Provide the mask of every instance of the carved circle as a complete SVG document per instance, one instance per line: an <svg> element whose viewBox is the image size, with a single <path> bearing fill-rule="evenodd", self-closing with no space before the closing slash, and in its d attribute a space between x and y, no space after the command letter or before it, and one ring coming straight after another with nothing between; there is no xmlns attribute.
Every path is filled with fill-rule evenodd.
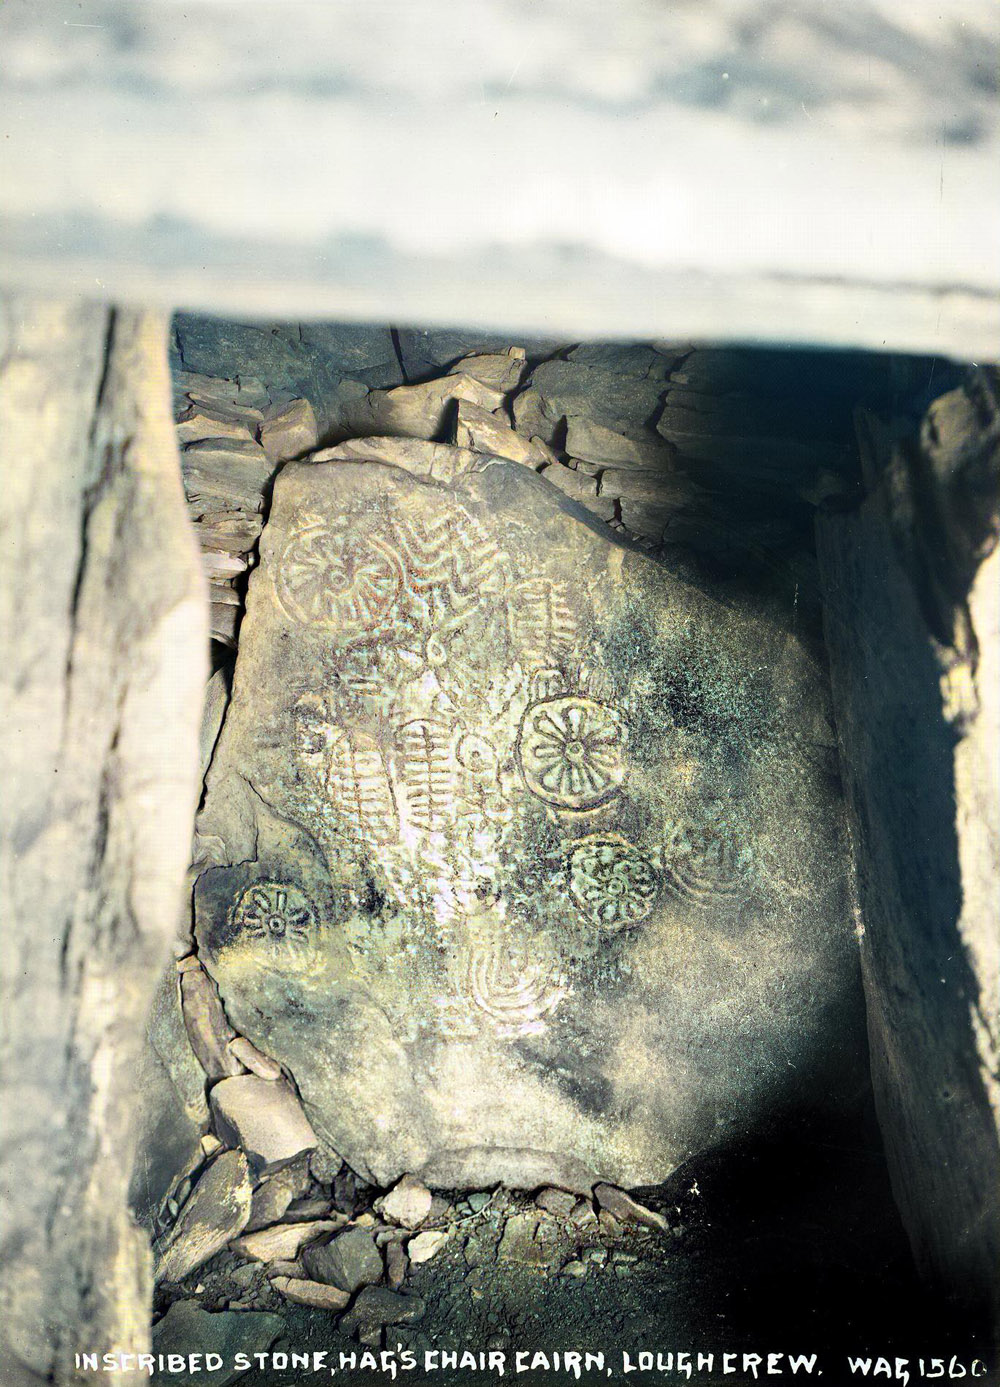
<svg viewBox="0 0 1000 1387"><path fill-rule="evenodd" d="M664 856L667 884L674 894L700 907L710 907L721 898L737 895L745 884L749 862L732 835L716 823L697 825L687 823L676 826L668 836Z"/></svg>
<svg viewBox="0 0 1000 1387"><path fill-rule="evenodd" d="M253 884L244 889L237 899L232 911L232 924L250 938L278 945L286 944L297 945L305 943L315 922L314 911L305 894L296 886L276 882L262 881Z"/></svg>
<svg viewBox="0 0 1000 1387"><path fill-rule="evenodd" d="M521 770L528 788L541 800L558 808L584 810L602 805L617 793L626 773L624 754L627 732L623 719L612 707L580 695L571 695L546 700L529 708L522 719L518 748Z"/></svg>
<svg viewBox="0 0 1000 1387"><path fill-rule="evenodd" d="M474 1008L507 1027L518 1029L530 1028L552 1013L566 994L565 981L551 960L530 958L526 950L513 947L509 941L469 942L462 953L460 984L462 992Z"/></svg>
<svg viewBox="0 0 1000 1387"><path fill-rule="evenodd" d="M287 614L301 623L334 627L346 639L361 637L377 628L394 606L403 583L402 563L387 542L369 531L357 532L313 520L293 531L274 569L277 598Z"/></svg>
<svg viewBox="0 0 1000 1387"><path fill-rule="evenodd" d="M648 858L635 847L618 836L596 836L580 841L571 851L569 861L570 887L571 894L586 916L608 933L614 933L638 924L651 913L660 889L658 873Z"/></svg>

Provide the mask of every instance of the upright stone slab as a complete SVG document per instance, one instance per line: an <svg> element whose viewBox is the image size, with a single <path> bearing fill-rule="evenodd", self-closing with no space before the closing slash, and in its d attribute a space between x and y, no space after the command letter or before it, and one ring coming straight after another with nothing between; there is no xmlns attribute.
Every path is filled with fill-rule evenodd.
<svg viewBox="0 0 1000 1387"><path fill-rule="evenodd" d="M387 1185L406 1171L438 1183L643 1183L662 1179L692 1151L763 1118L791 1095L817 1097L864 1056L854 942L844 898L844 853L821 671L781 624L736 601L720 602L614 538L535 473L498 461L444 484L373 462L293 463L280 474L248 599L230 709L216 753L199 832L217 855L196 889L198 942L235 1026L293 1073L317 1131L361 1173ZM458 468L474 455L454 449Z"/></svg>

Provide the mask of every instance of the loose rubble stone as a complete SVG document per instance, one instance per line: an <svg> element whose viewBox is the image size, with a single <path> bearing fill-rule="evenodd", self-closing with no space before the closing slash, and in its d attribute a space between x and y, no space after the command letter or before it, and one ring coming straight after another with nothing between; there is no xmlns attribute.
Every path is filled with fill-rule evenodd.
<svg viewBox="0 0 1000 1387"><path fill-rule="evenodd" d="M248 442L254 442L253 428L245 418L236 418L192 404L181 416L176 425L178 441L183 444L209 439L227 439Z"/></svg>
<svg viewBox="0 0 1000 1387"><path fill-rule="evenodd" d="M497 409L503 402L503 394L463 373L443 377L417 385L401 386L389 391L373 391L365 399L347 407L344 417L351 432L361 436L397 436L428 440L442 440L443 431L458 400L466 400L488 410Z"/></svg>
<svg viewBox="0 0 1000 1387"><path fill-rule="evenodd" d="M399 1290L405 1282L409 1267L409 1260L400 1240L387 1243L385 1250L386 1277L388 1286L392 1290Z"/></svg>
<svg viewBox="0 0 1000 1387"><path fill-rule="evenodd" d="M324 1146L319 1146L309 1155L309 1170L315 1180L324 1185L330 1185L341 1171L343 1162L337 1153Z"/></svg>
<svg viewBox="0 0 1000 1387"><path fill-rule="evenodd" d="M386 1220L410 1228L415 1228L430 1216L432 1205L432 1193L420 1181L408 1175L402 1178L387 1195L377 1202L376 1207Z"/></svg>
<svg viewBox="0 0 1000 1387"><path fill-rule="evenodd" d="M656 438L648 429L648 421L658 413L667 384L668 364L649 349L615 348L599 359L574 352L569 360L549 360L534 367L528 388L513 398L513 409L518 432L536 434L552 445L564 419L567 432L574 419L602 426L606 433L622 435L655 446ZM637 351L646 353L643 372L636 371ZM583 456L589 456L590 450L584 446ZM611 461L598 455L595 461Z"/></svg>
<svg viewBox="0 0 1000 1387"><path fill-rule="evenodd" d="M595 1227L597 1223L597 1217L591 1204L588 1200L581 1200L576 1203L570 1216L570 1221L577 1229L582 1230Z"/></svg>
<svg viewBox="0 0 1000 1387"><path fill-rule="evenodd" d="M397 335L399 350L409 379L417 379L435 374L470 354L503 354L509 350L509 337L498 334L456 332L451 330L435 330L401 329ZM526 349L536 359L549 355L564 344L551 339L535 339L526 344Z"/></svg>
<svg viewBox="0 0 1000 1387"><path fill-rule="evenodd" d="M282 1071L279 1064L262 1053L245 1037L237 1036L227 1044L229 1052L248 1070L269 1081L274 1081L282 1078Z"/></svg>
<svg viewBox="0 0 1000 1387"><path fill-rule="evenodd" d="M334 1205L344 1213L353 1214L358 1198L358 1181L353 1171L343 1166L335 1176L331 1184L331 1194Z"/></svg>
<svg viewBox="0 0 1000 1387"><path fill-rule="evenodd" d="M382 1287L368 1286L361 1290L350 1310L339 1322L339 1331L350 1337L356 1336L363 1342L379 1342L376 1337L385 1326L418 1322L425 1314L425 1303L421 1298L411 1295L403 1295Z"/></svg>
<svg viewBox="0 0 1000 1387"><path fill-rule="evenodd" d="M362 1286L372 1285L382 1280L384 1269L381 1255L370 1232L360 1228L352 1228L339 1234L330 1241L305 1248L302 1260L310 1276L352 1294Z"/></svg>
<svg viewBox="0 0 1000 1387"><path fill-rule="evenodd" d="M538 1236L540 1227L541 1217L540 1213L527 1211L509 1217L506 1221L498 1252L501 1259L533 1266L542 1266L548 1261L548 1251L544 1242Z"/></svg>
<svg viewBox="0 0 1000 1387"><path fill-rule="evenodd" d="M262 509L264 492L274 472L274 466L259 443L252 441L206 439L186 445L181 458L185 489L189 496L216 497L225 501L228 506L250 511Z"/></svg>
<svg viewBox="0 0 1000 1387"><path fill-rule="evenodd" d="M223 846L195 887L198 947L237 1030L293 1074L313 1128L365 1179L386 1189L407 1171L433 1189L558 1186L588 1195L596 1180L635 1186L658 1183L693 1152L793 1096L839 1103L861 1078L853 1039L832 1057L828 1037L863 1033L837 789L827 770L834 743L821 668L808 645L764 603L702 578L695 587L580 514L554 485L525 467L437 445L433 485L366 440L370 460L288 463L277 476L259 564L251 575L232 700L211 767L198 830Z"/></svg>
<svg viewBox="0 0 1000 1387"><path fill-rule="evenodd" d="M248 1155L252 1169L259 1176L279 1168L315 1147L317 1138L291 1085L286 1080L270 1081L253 1073L219 1081L211 1090L210 1102L217 1128L224 1139L240 1144Z"/></svg>
<svg viewBox="0 0 1000 1387"><path fill-rule="evenodd" d="M263 1262L295 1260L306 1245L325 1235L334 1232L343 1225L341 1220L322 1219L306 1222L278 1224L237 1238L230 1245L233 1251L251 1260Z"/></svg>
<svg viewBox="0 0 1000 1387"><path fill-rule="evenodd" d="M295 1304L336 1312L344 1309L351 1301L350 1295L334 1286L313 1280L293 1278L286 1276L270 1277L270 1284L286 1299Z"/></svg>
<svg viewBox="0 0 1000 1387"><path fill-rule="evenodd" d="M193 1050L209 1080L243 1074L243 1065L228 1051L228 1045L235 1033L226 1018L215 984L201 967L185 970L180 976L181 1001L185 1026Z"/></svg>
<svg viewBox="0 0 1000 1387"><path fill-rule="evenodd" d="M406 1246L406 1251L411 1263L418 1264L429 1260L435 1256L447 1241L449 1236L448 1232L444 1230L430 1230L419 1233L410 1239Z"/></svg>
<svg viewBox="0 0 1000 1387"><path fill-rule="evenodd" d="M310 1178L307 1164L304 1158L275 1171L258 1185L254 1192L251 1216L246 1231L251 1232L281 1221L292 1202L302 1197L310 1188Z"/></svg>
<svg viewBox="0 0 1000 1387"><path fill-rule="evenodd" d="M306 1222L319 1217L342 1216L338 1214L334 1215L331 1209L331 1199L323 1197L316 1197L307 1199L297 1200L289 1207L285 1216L285 1222Z"/></svg>
<svg viewBox="0 0 1000 1387"><path fill-rule="evenodd" d="M270 398L258 383L238 382L202 373L181 370L174 374L174 389L180 405L177 417L182 417L192 403L198 409L214 417L242 421L253 428L263 420L263 408L270 404Z"/></svg>
<svg viewBox="0 0 1000 1387"><path fill-rule="evenodd" d="M225 1151L215 1158L201 1176L181 1211L170 1237L160 1252L155 1276L158 1281L180 1281L220 1251L245 1228L251 1211L252 1189L247 1159L243 1151Z"/></svg>
<svg viewBox="0 0 1000 1387"><path fill-rule="evenodd" d="M319 428L314 408L308 400L301 399L294 401L278 413L265 418L260 427L260 442L269 460L275 463L298 457L317 448L319 440Z"/></svg>
<svg viewBox="0 0 1000 1387"><path fill-rule="evenodd" d="M575 1208L578 1202L576 1194L550 1187L539 1192L535 1200L538 1207L552 1214L559 1216L568 1216Z"/></svg>
<svg viewBox="0 0 1000 1387"><path fill-rule="evenodd" d="M448 374L467 374L477 381L504 395L518 386L527 369L526 353L523 348L513 347L501 354L472 354L464 357L448 368Z"/></svg>
<svg viewBox="0 0 1000 1387"><path fill-rule="evenodd" d="M451 482L475 468L483 460L471 449L414 438L364 438L349 440L334 447L320 451L310 460L314 462L354 462L375 461L383 464L387 462L415 476L443 482Z"/></svg>
<svg viewBox="0 0 1000 1387"><path fill-rule="evenodd" d="M672 445L650 433L648 438L632 438L601 425L584 414L567 419L566 450L571 457L603 466L633 469L651 469L656 473L661 473L670 466L676 455L676 450Z"/></svg>
<svg viewBox="0 0 1000 1387"><path fill-rule="evenodd" d="M543 476L565 494L578 501L602 519L609 520L615 515L615 507L612 500L598 499L598 483L595 478L585 473L556 462L548 465L542 471Z"/></svg>
<svg viewBox="0 0 1000 1387"><path fill-rule="evenodd" d="M594 1190L594 1196L602 1212L606 1211L622 1222L636 1222L653 1229L664 1232L670 1232L670 1224L664 1216L646 1207L619 1188L605 1184L597 1184Z"/></svg>
<svg viewBox="0 0 1000 1387"><path fill-rule="evenodd" d="M585 1277L587 1273L586 1265L577 1258L566 1263L562 1268L562 1274L575 1279L580 1279Z"/></svg>
<svg viewBox="0 0 1000 1387"><path fill-rule="evenodd" d="M204 1310L194 1300L175 1301L153 1329L153 1350L158 1354L215 1353L222 1359L223 1366L215 1371L200 1370L195 1380L206 1387L226 1387L242 1374L234 1360L238 1353L249 1355L267 1351L284 1330L284 1322L280 1316L268 1313L233 1311L210 1313Z"/></svg>
<svg viewBox="0 0 1000 1387"><path fill-rule="evenodd" d="M459 401L455 434L455 444L483 453L500 456L536 469L545 459L541 454L539 448L513 430L503 418L470 402Z"/></svg>

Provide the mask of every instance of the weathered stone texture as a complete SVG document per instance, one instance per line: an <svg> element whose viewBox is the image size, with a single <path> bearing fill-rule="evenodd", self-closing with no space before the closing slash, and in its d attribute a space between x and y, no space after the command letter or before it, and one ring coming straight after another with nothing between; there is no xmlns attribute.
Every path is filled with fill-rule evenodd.
<svg viewBox="0 0 1000 1387"><path fill-rule="evenodd" d="M875 1092L895 1193L919 1264L943 1295L988 1323L1000 1324L997 1270L1000 1265L1000 1085L996 1076L1000 1026L1000 952L995 897L1000 873L1000 729L997 532L1000 491L1000 420L996 373L971 373L967 387L935 402L920 437L868 423L862 434L870 494L856 511L822 516L818 530L834 697L857 861L858 902Z"/></svg>
<svg viewBox="0 0 1000 1387"><path fill-rule="evenodd" d="M198 723L205 676L204 594L195 547L186 525L170 405L165 319L90 305L7 298L0 305L0 427L5 491L2 517L5 578L0 607L2 701L9 730L0 771L0 876L5 916L2 994L3 1125L0 1137L2 1329L6 1382L48 1373L66 1381L73 1350L149 1347L150 1251L125 1210L131 1163L130 1094L142 1025L178 914L196 795Z"/></svg>
<svg viewBox="0 0 1000 1387"><path fill-rule="evenodd" d="M854 943L845 896L844 853L821 671L801 643L759 605L720 602L623 544L537 474L513 462L467 471L475 457L444 445L409 444L406 472L377 460L291 464L280 473L251 586L229 713L215 754L199 831L216 855L196 887L198 944L235 1027L293 1074L317 1133L362 1174L386 1185L407 1171L444 1184L558 1184L586 1190L597 1176L625 1184L662 1179L692 1151L772 1112L791 1096L809 1101L859 1079L863 1057ZM415 475L421 448L442 482Z"/></svg>

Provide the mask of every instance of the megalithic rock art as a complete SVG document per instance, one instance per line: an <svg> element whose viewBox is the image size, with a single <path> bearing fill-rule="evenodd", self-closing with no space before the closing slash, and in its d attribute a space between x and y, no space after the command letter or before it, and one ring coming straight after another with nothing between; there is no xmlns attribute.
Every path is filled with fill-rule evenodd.
<svg viewBox="0 0 1000 1387"><path fill-rule="evenodd" d="M229 713L214 757L199 829L226 844L229 863L204 871L195 890L199 952L238 1031L293 1076L317 1135L361 1173L385 1183L430 1169L577 1186L583 1171L620 1186L662 1180L686 1156L787 1101L850 1089L864 1061L854 942L846 899L840 802L814 748L830 742L821 671L807 648L763 605L683 581L664 565L625 545L530 469L495 460L446 484L376 461L378 440L367 440L368 459L289 464L279 475L249 592ZM788 737L790 706L809 735Z"/></svg>

